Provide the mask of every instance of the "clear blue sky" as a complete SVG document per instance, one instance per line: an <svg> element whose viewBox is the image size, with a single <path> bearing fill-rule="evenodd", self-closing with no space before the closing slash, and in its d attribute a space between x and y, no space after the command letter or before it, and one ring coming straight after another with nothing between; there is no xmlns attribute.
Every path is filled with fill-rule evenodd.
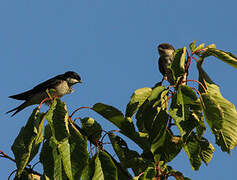
<svg viewBox="0 0 237 180"><path fill-rule="evenodd" d="M76 85L74 93L61 99L67 103L69 113L79 106L91 106L97 102L101 102L115 106L124 112L130 96L135 89L147 86L151 87L162 78L158 71L157 63L158 55L156 47L159 43L168 42L179 48L186 46L195 39L200 43L215 43L217 48L237 53L237 25L236 20L237 14L236 10L237 1L233 0L200 1L186 0L173 1L145 0L96 0L92 1L66 0L35 1L29 0L0 0L0 50L1 68L0 75L1 79L0 130L0 149L12 156L11 145L34 107L29 107L12 118L4 113L21 103L8 98L8 96L24 91L51 77L69 70L77 71L85 82L81 85ZM215 139L207 131L206 137L210 138L215 148L214 157L208 166L202 165L199 171L192 171L188 159L184 153L178 156L170 165L179 170L189 177L196 180L201 179L236 179L236 165L237 153L234 148L231 156L221 152L219 147L215 146ZM237 85L236 81L237 70L213 58L209 58L205 63L204 67L215 82L220 85L223 96L230 100L233 104L237 105ZM0 159L0 169L1 179L7 179L8 175L15 169L15 164L5 159ZM115 127L92 112L83 109L77 116L90 116L99 121L106 130L115 129ZM190 78L197 78L197 73L193 64ZM138 148L130 145L130 148Z"/></svg>

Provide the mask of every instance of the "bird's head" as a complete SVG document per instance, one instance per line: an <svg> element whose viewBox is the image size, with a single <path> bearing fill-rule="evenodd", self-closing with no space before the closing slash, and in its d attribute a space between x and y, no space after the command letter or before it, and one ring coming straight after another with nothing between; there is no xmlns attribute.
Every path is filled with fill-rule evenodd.
<svg viewBox="0 0 237 180"><path fill-rule="evenodd" d="M75 72L71 71L67 71L69 72L65 72L63 75L67 82L72 85L78 83L82 83L81 77Z"/></svg>
<svg viewBox="0 0 237 180"><path fill-rule="evenodd" d="M172 56L175 50L173 46L167 43L163 43L158 46L158 51L161 57L162 56Z"/></svg>

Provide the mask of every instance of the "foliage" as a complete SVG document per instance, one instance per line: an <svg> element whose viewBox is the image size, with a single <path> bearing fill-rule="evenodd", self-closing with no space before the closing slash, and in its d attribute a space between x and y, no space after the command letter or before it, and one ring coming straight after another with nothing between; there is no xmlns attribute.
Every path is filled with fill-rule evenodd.
<svg viewBox="0 0 237 180"><path fill-rule="evenodd" d="M221 95L219 88L210 78L201 66L208 56L213 56L237 69L237 57L230 53L216 49L215 45L210 45L206 47L202 44L197 47L195 41L189 45L191 53L187 52L186 47L176 50L175 54L174 61L169 68L174 72L173 76L176 81L175 86L164 87L159 82L152 88L147 87L138 89L133 93L127 105L125 113L112 106L101 103L96 103L91 109L116 126L120 130L114 131L112 130L104 134L103 129L99 122L90 117L81 118L81 125L76 124L68 114L65 103L58 99L54 99L47 112L43 114L38 107L32 113L26 124L21 130L12 147L15 157L17 168L16 179L20 179L30 174L28 166L30 162L38 152L41 143L40 162L43 166L43 172L40 179L69 179L98 180L151 179L166 179L171 176L178 180L184 180L189 179L180 172L167 165L180 153L183 148L189 160L192 170L198 170L204 161L207 166L213 156L214 147L204 135L206 128L206 121L216 139L216 144L220 147L222 151L229 153L237 144L237 114L235 106ZM199 74L198 80L186 80L190 64L194 58L197 62L197 67ZM125 139L120 136L119 133L124 135L138 145L143 150L141 154L129 147ZM116 159L105 149L103 140L105 136L108 136L113 149L117 157ZM187 81L194 81L198 83L198 90L187 85ZM44 137L43 134L43 123L46 118L47 124L44 129ZM96 151L92 153L91 146L96 146ZM90 141L90 147L87 146ZM173 132L180 132L176 134Z"/></svg>

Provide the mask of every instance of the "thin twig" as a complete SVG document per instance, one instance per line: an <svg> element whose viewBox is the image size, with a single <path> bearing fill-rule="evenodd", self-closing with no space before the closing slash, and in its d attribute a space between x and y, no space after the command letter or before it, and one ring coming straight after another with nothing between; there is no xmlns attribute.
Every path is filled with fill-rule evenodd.
<svg viewBox="0 0 237 180"><path fill-rule="evenodd" d="M71 118L78 110L86 108L91 109L93 108L89 107L85 106L86 107L82 107L78 108L75 110L73 112L70 116Z"/></svg>
<svg viewBox="0 0 237 180"><path fill-rule="evenodd" d="M207 92L207 90L202 83L196 80L187 80L184 82L191 82L189 81L196 82L201 85L203 89L205 92L206 94Z"/></svg>
<svg viewBox="0 0 237 180"><path fill-rule="evenodd" d="M1 150L0 151L0 157L6 158L11 160L12 161L16 163L16 160L12 158L5 153Z"/></svg>

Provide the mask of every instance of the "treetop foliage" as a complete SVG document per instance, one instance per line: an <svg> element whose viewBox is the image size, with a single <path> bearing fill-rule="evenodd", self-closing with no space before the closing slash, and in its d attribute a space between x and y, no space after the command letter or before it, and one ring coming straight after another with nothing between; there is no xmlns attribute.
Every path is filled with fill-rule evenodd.
<svg viewBox="0 0 237 180"><path fill-rule="evenodd" d="M176 85L166 87L158 82L155 86L141 88L134 91L127 105L124 113L115 107L99 102L87 108L97 113L107 120L115 125L117 129L105 132L99 122L91 117L73 117L75 112L69 115L65 103L55 97L47 112L40 112L40 106L34 109L25 126L21 129L12 146L17 168L15 179L32 179L32 175L37 175L38 179L66 179L101 180L152 179L168 179L171 175L178 180L185 180L190 179L168 165L183 149L188 157L190 165L193 170L198 170L202 164L208 165L213 156L214 147L205 136L206 122L215 138L217 144L223 152L230 153L237 144L237 111L233 104L222 96L218 85L214 83L203 68L202 64L209 56L213 56L237 69L237 57L231 53L216 49L214 44L207 46L203 44L197 46L195 41L189 45L190 52L186 47L175 50L174 62L169 67L172 71ZM40 162L44 168L42 173L36 172L28 165L40 150ZM199 77L195 80L187 80L190 64L196 61ZM130 149L126 141L119 135L122 134L138 145L143 153L139 153L134 149ZM107 136L115 153L116 157L104 147L104 140ZM197 82L198 88L186 85L190 81ZM74 119L80 119L80 123L76 123ZM48 122L43 126L45 120Z"/></svg>

